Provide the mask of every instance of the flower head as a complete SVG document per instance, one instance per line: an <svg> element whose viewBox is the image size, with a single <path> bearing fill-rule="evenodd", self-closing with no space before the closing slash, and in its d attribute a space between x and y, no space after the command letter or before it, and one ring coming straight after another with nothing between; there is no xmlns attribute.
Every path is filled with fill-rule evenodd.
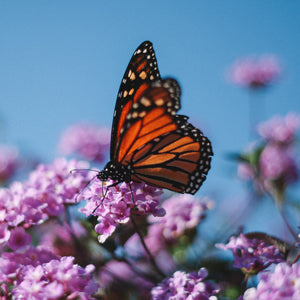
<svg viewBox="0 0 300 300"><path fill-rule="evenodd" d="M280 144L288 145L295 140L296 133L299 128L300 124L300 115L293 113L289 113L284 117L276 116L269 120L265 122L260 123L258 126L258 131L262 138L268 142L272 142Z"/></svg>
<svg viewBox="0 0 300 300"><path fill-rule="evenodd" d="M234 257L234 261L233 266L241 269L246 273L251 274L255 274L259 272L267 267L273 263L278 263L284 261L284 256L277 247L266 242L261 239L255 238L247 238L244 234L240 234L238 237L232 236L229 241L226 245L222 244L217 244L216 246L224 250L232 250Z"/></svg>
<svg viewBox="0 0 300 300"><path fill-rule="evenodd" d="M262 179L265 184L266 188L268 188L268 181L280 181L285 186L294 182L298 180L298 167L296 163L295 159L292 155L290 149L285 148L277 145L272 144L268 144L261 153L259 162L260 168L260 172Z"/></svg>
<svg viewBox="0 0 300 300"><path fill-rule="evenodd" d="M180 300L205 299L211 299L209 300L218 299L214 296L218 293L218 288L208 281L203 280L208 276L208 272L205 268L201 268L197 273L187 273L180 271L175 272L172 277L166 279L158 285L151 290L152 300L159 300L176 299Z"/></svg>
<svg viewBox="0 0 300 300"><path fill-rule="evenodd" d="M257 58L248 58L239 60L235 62L231 70L230 74L230 78L232 82L243 87L254 88L259 88L267 86L274 82L279 76L281 71L277 58L274 56L262 56Z"/></svg>
<svg viewBox="0 0 300 300"><path fill-rule="evenodd" d="M151 250L156 252L167 245L171 246L176 242L179 237L196 228L200 224L201 220L205 218L207 209L211 206L211 202L204 199L201 201L190 195L186 194L184 195L176 195L163 202L162 206L166 213L165 215L159 218L152 216L148 218L150 225L148 229L148 234L145 239L147 244L151 245Z"/></svg>
<svg viewBox="0 0 300 300"><path fill-rule="evenodd" d="M91 265L83 268L73 263L74 259L73 257L63 257L60 259L54 259L42 265L39 265L35 267L30 265L23 268L22 272L17 285L12 291L15 298L22 297L30 299L57 299L66 295L72 295L73 298L80 297L80 295L84 295L86 299L92 299L92 295L97 291L98 285L91 278L91 273L95 268Z"/></svg>
<svg viewBox="0 0 300 300"><path fill-rule="evenodd" d="M90 177L80 172L75 172L70 175L70 170L78 168L87 168L89 164L82 162L78 162L74 160L68 162L64 159L56 159L52 165L39 165L36 170L31 173L29 179L23 183L19 182L15 182L7 189L0 189L0 244L6 243L10 235L9 231L15 227L20 226L27 228L33 225L40 224L51 217L59 216L65 209L65 204L72 204L76 202L76 198L79 192L84 188ZM12 247L16 246L16 242L11 242Z"/></svg>
<svg viewBox="0 0 300 300"><path fill-rule="evenodd" d="M79 155L83 158L92 161L98 162L102 162L105 158L109 148L110 142L110 132L108 129L94 126L89 124L75 124L66 129L63 133L59 144L59 148L62 153L66 155L75 154Z"/></svg>
<svg viewBox="0 0 300 300"><path fill-rule="evenodd" d="M300 263L296 263L292 265L285 263L279 263L275 268L274 272L262 272L260 276L261 278L256 288L251 288L246 291L243 296L243 300L253 300L276 299L299 299L300 293Z"/></svg>
<svg viewBox="0 0 300 300"><path fill-rule="evenodd" d="M19 155L18 151L15 147L3 145L0 145L0 184L3 183L7 182L15 173L19 165Z"/></svg>
<svg viewBox="0 0 300 300"><path fill-rule="evenodd" d="M131 212L138 215L146 215L151 214L160 216L164 214L164 210L158 207L159 205L158 196L162 193L160 189L149 186L144 183L131 183L130 184L123 183L118 186L112 186L114 182L110 180L107 182L105 186L97 179L92 182L89 189L87 189L81 194L81 198L87 200L87 205L79 210L87 216L92 214L96 216L99 223L95 227L96 232L99 233L99 242L103 242L111 235L112 235L118 225L129 221Z"/></svg>

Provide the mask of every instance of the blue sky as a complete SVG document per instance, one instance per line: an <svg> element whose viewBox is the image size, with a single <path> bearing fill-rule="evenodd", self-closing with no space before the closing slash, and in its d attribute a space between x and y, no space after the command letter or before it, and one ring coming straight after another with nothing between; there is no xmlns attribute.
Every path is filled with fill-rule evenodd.
<svg viewBox="0 0 300 300"><path fill-rule="evenodd" d="M110 127L117 93L125 69L135 48L146 39L153 42L161 75L175 77L182 87L182 108L180 113L190 116L190 122L202 129L212 142L215 154L210 174L199 194L213 193L218 186L218 194L225 192L224 198L236 197L235 189L239 183L233 179L236 166L225 157L230 152L245 149L249 142L249 125L248 120L249 98L247 92L227 82L224 75L229 66L239 57L272 53L279 57L284 68L281 80L258 100L264 102L264 112L257 106L258 115L262 119L267 119L275 114L285 115L289 111L300 112L300 84L300 1L294 1L140 1L10 1L0 0L0 142L18 145L24 151L35 153L44 161L50 162L57 156L56 147L61 131L73 123L85 121Z"/></svg>

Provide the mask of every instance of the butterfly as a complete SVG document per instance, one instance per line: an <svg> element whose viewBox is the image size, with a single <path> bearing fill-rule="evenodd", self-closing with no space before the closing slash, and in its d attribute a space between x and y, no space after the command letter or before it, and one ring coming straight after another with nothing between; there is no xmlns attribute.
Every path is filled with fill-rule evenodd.
<svg viewBox="0 0 300 300"><path fill-rule="evenodd" d="M152 43L146 40L135 51L124 74L118 94L113 119L110 152L110 162L97 174L97 178L102 181L113 179L117 184L121 182L144 182L152 186L158 187L181 193L195 194L204 181L209 170L213 153L210 141L203 133L188 122L188 117L176 114L180 107L180 97L181 93L179 85L176 80L171 78L161 79Z"/></svg>

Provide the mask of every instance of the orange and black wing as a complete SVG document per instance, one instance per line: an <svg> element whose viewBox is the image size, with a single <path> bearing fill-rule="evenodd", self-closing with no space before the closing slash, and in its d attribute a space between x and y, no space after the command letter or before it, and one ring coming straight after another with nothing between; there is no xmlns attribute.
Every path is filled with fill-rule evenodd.
<svg viewBox="0 0 300 300"><path fill-rule="evenodd" d="M151 82L160 78L160 76L155 55L151 41L145 41L137 48L132 57L126 70L121 83L117 98L114 114L112 129L110 154L112 162L116 162L116 144L120 137L121 130L124 126L125 121L128 114L132 108L133 104L139 100L141 95L149 86Z"/></svg>
<svg viewBox="0 0 300 300"><path fill-rule="evenodd" d="M132 179L135 181L144 181L150 185L168 189L177 192L194 194L198 190L205 179L206 175L210 168L211 156L213 155L210 141L205 137L199 129L187 122L188 117L176 114L180 106L180 89L178 83L173 79L166 79L152 82L147 89L143 92L138 100L133 104L131 109L127 114L116 145L116 162L125 165L130 165L132 168Z"/></svg>

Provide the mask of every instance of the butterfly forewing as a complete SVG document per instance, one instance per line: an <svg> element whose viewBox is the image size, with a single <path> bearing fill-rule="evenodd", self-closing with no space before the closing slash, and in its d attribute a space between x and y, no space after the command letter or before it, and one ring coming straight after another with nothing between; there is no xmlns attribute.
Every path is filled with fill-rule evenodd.
<svg viewBox="0 0 300 300"><path fill-rule="evenodd" d="M175 115L180 106L180 89L176 80L168 78L170 79L158 80L150 84L148 89L143 93L136 103L134 103L127 115L116 146L116 163L128 164L130 161L130 155L140 147L160 136L169 132L176 130L177 126L174 121Z"/></svg>
<svg viewBox="0 0 300 300"><path fill-rule="evenodd" d="M137 102L140 98L140 97L149 86L150 83L155 80L160 79L160 76L155 55L151 41L145 41L135 51L124 74L117 97L112 128L111 145L110 156L111 154L111 161L116 162L116 145L125 122L126 118L132 107L133 103Z"/></svg>

